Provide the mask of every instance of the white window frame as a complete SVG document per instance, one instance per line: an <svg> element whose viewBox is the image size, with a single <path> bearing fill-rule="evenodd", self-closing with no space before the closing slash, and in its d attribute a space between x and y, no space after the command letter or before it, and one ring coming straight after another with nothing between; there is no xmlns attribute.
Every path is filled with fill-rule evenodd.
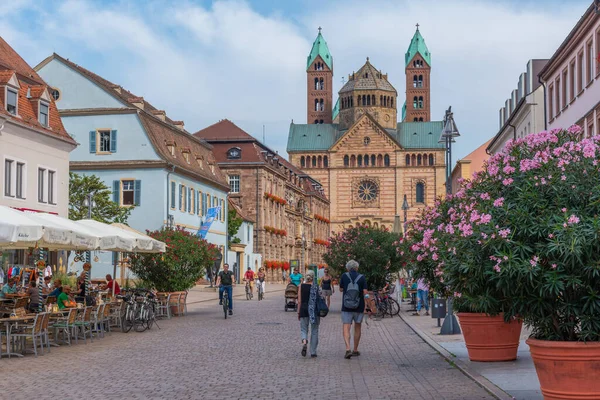
<svg viewBox="0 0 600 400"><path fill-rule="evenodd" d="M131 207L135 206L135 179L133 178L122 178L124 179L120 179L120 206L123 207ZM124 191L125 193L124 186L125 182L132 182L132 189L127 191L131 191L133 196L132 200L132 204L124 204Z"/></svg>
<svg viewBox="0 0 600 400"><path fill-rule="evenodd" d="M240 193L240 175L238 174L234 174L236 175L229 175L228 178L230 189L230 193ZM237 182L237 190L235 189L235 185ZM233 187L232 185L233 183Z"/></svg>
<svg viewBox="0 0 600 400"><path fill-rule="evenodd" d="M107 129L97 129L96 132L96 154L111 154L111 144L112 136L111 138L112 133L112 129L105 128ZM108 133L109 140L108 143L108 150L101 150L101 134L104 133Z"/></svg>
<svg viewBox="0 0 600 400"><path fill-rule="evenodd" d="M25 200L26 198L25 193L26 187L25 183L27 174L27 163L18 161L15 164L15 199ZM19 176L18 172L19 166L22 166L21 174L20 178L21 178L19 183ZM21 193L19 193L19 186L20 185Z"/></svg>
<svg viewBox="0 0 600 400"><path fill-rule="evenodd" d="M6 111L10 114L15 116L19 115L19 108L18 104L19 94L19 90L16 88L11 87L13 86L6 86L5 97L4 102ZM8 111L8 93L9 91L14 92L16 96L15 113L13 114Z"/></svg>
<svg viewBox="0 0 600 400"><path fill-rule="evenodd" d="M39 104L38 115L38 120L42 126L47 127L49 127L49 121L50 107L48 102L40 100ZM46 117L46 123L41 122L42 110L42 106L45 106L47 110Z"/></svg>
<svg viewBox="0 0 600 400"><path fill-rule="evenodd" d="M37 202L41 204L46 204L50 206L56 206L58 202L57 199L58 192L57 189L57 181L58 173L56 169L45 165L41 165L37 164L36 174ZM44 170L43 176L42 197L40 197L40 184L39 180L40 176L40 170ZM49 176L49 172L53 172L54 176L51 189L50 188ZM51 200L50 197L50 189L53 195Z"/></svg>
<svg viewBox="0 0 600 400"><path fill-rule="evenodd" d="M19 201L25 201L27 198L28 178L28 164L25 160L9 155L4 155L2 162L2 172L3 170L2 179L2 194L4 198L8 198ZM23 164L22 183L21 182L22 192L22 197L17 197L17 164ZM10 186L8 194L6 192L6 161L11 161L10 182Z"/></svg>

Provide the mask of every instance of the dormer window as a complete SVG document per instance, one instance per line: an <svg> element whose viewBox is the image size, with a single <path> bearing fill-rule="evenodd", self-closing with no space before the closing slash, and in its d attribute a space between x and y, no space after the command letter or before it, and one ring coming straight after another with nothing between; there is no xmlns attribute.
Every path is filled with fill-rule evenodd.
<svg viewBox="0 0 600 400"><path fill-rule="evenodd" d="M203 169L203 158L199 156L198 157L197 155L196 160L200 168Z"/></svg>
<svg viewBox="0 0 600 400"><path fill-rule="evenodd" d="M181 151L182 151L182 154L186 162L189 164L190 162L189 157L190 159L190 150L191 149L183 147Z"/></svg>
<svg viewBox="0 0 600 400"><path fill-rule="evenodd" d="M7 88L6 101L6 109L10 114L17 115L17 103L18 95L16 90L9 88Z"/></svg>
<svg viewBox="0 0 600 400"><path fill-rule="evenodd" d="M232 147L234 148L230 148L227 153L227 158L230 159L237 159L241 158L241 149L238 147Z"/></svg>
<svg viewBox="0 0 600 400"><path fill-rule="evenodd" d="M39 121L42 126L47 127L49 126L49 104L45 102L41 101L40 100L39 113Z"/></svg>
<svg viewBox="0 0 600 400"><path fill-rule="evenodd" d="M172 156L175 157L175 148L176 146L174 141L166 141L166 144L167 148Z"/></svg>

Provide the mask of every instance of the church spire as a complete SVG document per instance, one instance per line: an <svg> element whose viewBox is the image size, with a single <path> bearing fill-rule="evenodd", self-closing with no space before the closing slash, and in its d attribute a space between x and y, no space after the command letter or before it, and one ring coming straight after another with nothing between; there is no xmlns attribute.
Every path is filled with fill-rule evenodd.
<svg viewBox="0 0 600 400"><path fill-rule="evenodd" d="M333 57L332 57L327 44L321 33L321 26L318 29L318 34L314 42L310 53L307 58L307 70L311 65L316 59L319 55L331 71L333 69Z"/></svg>
<svg viewBox="0 0 600 400"><path fill-rule="evenodd" d="M419 30L419 24L416 24L416 30L411 41L407 51L405 55L405 62L407 67L408 65L417 53L419 53L426 63L431 67L431 55L427 47L424 39L421 34Z"/></svg>

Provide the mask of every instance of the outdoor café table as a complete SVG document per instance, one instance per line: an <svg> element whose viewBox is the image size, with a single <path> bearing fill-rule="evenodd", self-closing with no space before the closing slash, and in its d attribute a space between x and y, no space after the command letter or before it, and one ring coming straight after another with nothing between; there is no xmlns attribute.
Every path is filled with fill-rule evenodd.
<svg viewBox="0 0 600 400"><path fill-rule="evenodd" d="M0 318L0 323L3 323L5 327L7 340L7 346L6 344L7 350L6 354L10 358L11 354L19 357L23 357L23 354L11 352L10 345L11 341L10 332L10 328L11 326L20 322L25 322L30 321L35 319L36 314L30 314L25 316L16 318Z"/></svg>

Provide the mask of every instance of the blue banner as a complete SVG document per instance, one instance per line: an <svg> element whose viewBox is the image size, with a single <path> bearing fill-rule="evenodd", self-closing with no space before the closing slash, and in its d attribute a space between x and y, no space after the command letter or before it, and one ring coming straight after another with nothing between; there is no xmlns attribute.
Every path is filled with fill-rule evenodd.
<svg viewBox="0 0 600 400"><path fill-rule="evenodd" d="M197 234L200 238L205 239L209 229L212 224L213 221L217 218L220 211L221 206L216 206L218 207L214 207L208 208L204 223L202 223L202 224L197 233Z"/></svg>

